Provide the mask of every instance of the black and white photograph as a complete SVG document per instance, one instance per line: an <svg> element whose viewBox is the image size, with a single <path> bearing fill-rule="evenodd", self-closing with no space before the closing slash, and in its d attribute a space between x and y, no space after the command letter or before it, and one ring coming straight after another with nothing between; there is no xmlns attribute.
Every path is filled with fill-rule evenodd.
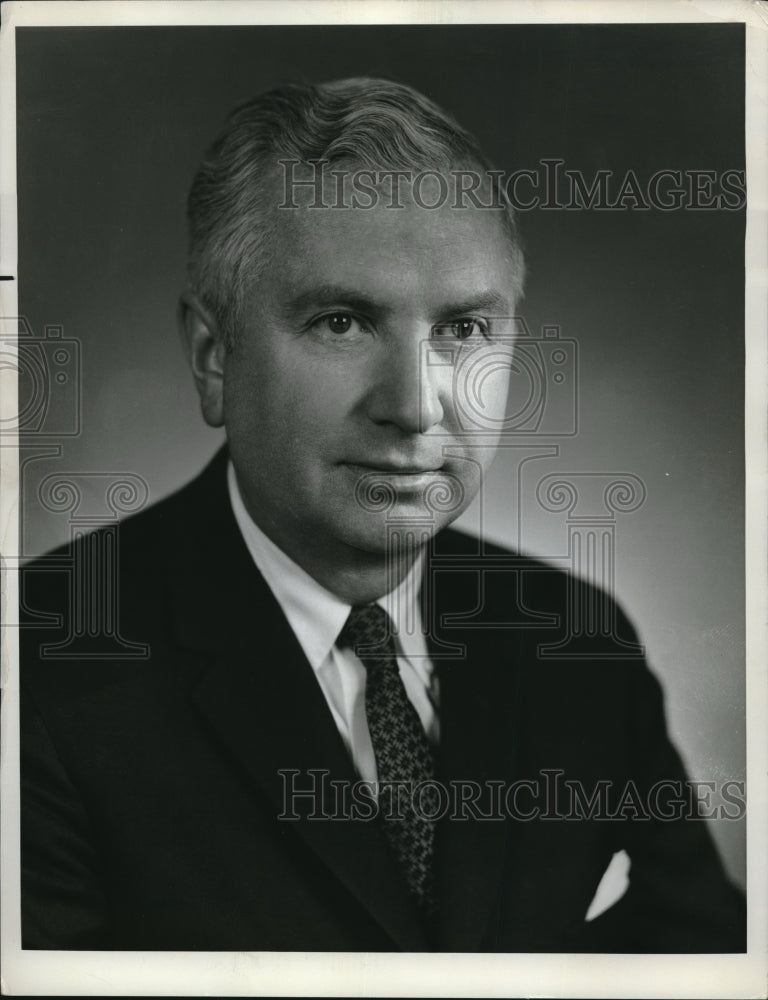
<svg viewBox="0 0 768 1000"><path fill-rule="evenodd" d="M764 996L766 978L765 733L766 76L768 21L752 4L627 3L616 18L605 5L512 3L286 4L5 3L0 275L3 738L3 987L8 994L558 996Z"/></svg>

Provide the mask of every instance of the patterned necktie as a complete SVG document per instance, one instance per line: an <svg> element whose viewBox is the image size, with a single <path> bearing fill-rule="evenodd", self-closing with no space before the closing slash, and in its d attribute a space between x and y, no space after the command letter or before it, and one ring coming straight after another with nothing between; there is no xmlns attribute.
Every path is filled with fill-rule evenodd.
<svg viewBox="0 0 768 1000"><path fill-rule="evenodd" d="M378 604L354 607L337 641L338 648L351 647L366 668L366 714L376 761L379 789L379 814L382 818L385 833L411 892L426 913L431 913L434 907L432 869L434 822L426 817L433 814L434 789L427 786L414 802L413 789L421 782L432 780L434 772L431 751L420 719L406 692L399 672L389 616ZM388 782L405 782L408 786L396 788Z"/></svg>

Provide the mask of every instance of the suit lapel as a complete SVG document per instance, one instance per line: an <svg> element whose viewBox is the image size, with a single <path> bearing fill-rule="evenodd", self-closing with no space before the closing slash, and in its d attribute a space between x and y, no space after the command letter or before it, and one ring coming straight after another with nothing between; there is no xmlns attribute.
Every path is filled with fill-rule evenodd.
<svg viewBox="0 0 768 1000"><path fill-rule="evenodd" d="M182 678L196 707L218 739L269 802L289 838L295 836L297 850L311 849L403 950L425 950L426 943L421 925L377 824L363 820L308 818L316 801L321 812L334 806L322 793L331 791L330 780L354 782L357 777L316 678L269 587L256 569L239 534L226 491L225 456L220 454L190 489L198 492L191 506L196 524L169 526L175 535L174 556L170 568L178 645L195 653L182 658ZM289 792L311 788L312 782L321 795L312 800ZM297 814L299 819L278 818Z"/></svg>
<svg viewBox="0 0 768 1000"><path fill-rule="evenodd" d="M427 640L439 680L440 728L439 778L450 788L464 782L468 797L472 788L480 789L479 798L452 817L450 813L439 823L436 844L436 859L440 913L438 940L441 950L472 951L480 949L502 879L509 826L503 821L504 791L493 793L493 782L508 784L513 766L511 733L513 725L515 643L506 629L451 627L446 615L474 610L483 593L477 568L433 573L434 626ZM463 655L451 658L444 656L448 644L463 645ZM447 532L440 541L456 543L460 536Z"/></svg>

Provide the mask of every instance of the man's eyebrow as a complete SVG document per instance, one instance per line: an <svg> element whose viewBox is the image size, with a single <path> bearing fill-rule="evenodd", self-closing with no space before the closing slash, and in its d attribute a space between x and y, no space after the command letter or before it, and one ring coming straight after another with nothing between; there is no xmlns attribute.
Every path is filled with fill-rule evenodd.
<svg viewBox="0 0 768 1000"><path fill-rule="evenodd" d="M350 287L334 283L321 283L298 294L287 303L286 312L290 315L297 315L307 310L334 306L351 308L362 313L384 315L393 311L392 307L385 304ZM512 306L509 296L497 290L487 289L473 294L465 298L439 306L436 322L447 322L465 314L484 313L497 318L509 318Z"/></svg>
<svg viewBox="0 0 768 1000"><path fill-rule="evenodd" d="M440 308L440 318L437 322L444 322L464 314L483 313L498 318L510 318L512 306L510 298L500 291L489 289L472 295L466 298L447 304Z"/></svg>
<svg viewBox="0 0 768 1000"><path fill-rule="evenodd" d="M346 306L365 313L380 313L388 311L382 304L352 288L334 283L322 283L312 287L290 299L286 307L286 312L292 315L298 315L306 310L334 306Z"/></svg>

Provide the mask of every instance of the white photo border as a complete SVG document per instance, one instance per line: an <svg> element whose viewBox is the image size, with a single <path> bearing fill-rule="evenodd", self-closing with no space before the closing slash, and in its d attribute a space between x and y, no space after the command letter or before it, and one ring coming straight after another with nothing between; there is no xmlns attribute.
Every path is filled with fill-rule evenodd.
<svg viewBox="0 0 768 1000"><path fill-rule="evenodd" d="M0 160L0 275L17 275L15 141L15 27L26 26L128 25L574 23L744 23L746 27L746 68L747 201L745 318L746 338L745 428L746 476L747 769L749 800L747 819L748 949L745 955L377 954L182 952L64 952L22 951L20 931L18 760L18 634L11 628L1 629L2 710L0 791L2 795L2 990L13 995L80 995L357 996L749 997L767 995L768 887L768 781L768 706L766 612L768 605L768 429L768 349L768 12L758 1L710 0L627 0L622 4L576 0L445 0L439 3L410 0L375 2L237 0L213 3L208 0L117 0L113 2L17 2L3 3L0 39L0 90L2 125ZM0 536L4 553L18 552L18 444L7 438L0 452ZM0 416L16 413L16 373L6 368L0 371ZM0 281L0 316L18 316L16 281ZM18 606L17 574L5 572L2 587L2 612Z"/></svg>

